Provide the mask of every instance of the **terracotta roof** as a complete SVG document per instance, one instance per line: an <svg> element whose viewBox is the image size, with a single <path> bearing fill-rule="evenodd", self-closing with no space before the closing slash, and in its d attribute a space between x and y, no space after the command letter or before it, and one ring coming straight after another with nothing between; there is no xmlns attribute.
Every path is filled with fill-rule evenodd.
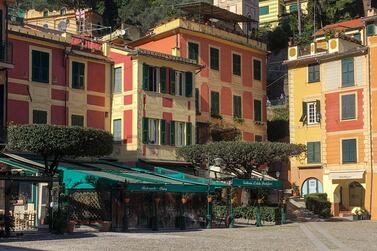
<svg viewBox="0 0 377 251"><path fill-rule="evenodd" d="M355 19L347 21L337 23L333 24L326 25L326 26L319 30L315 33L316 36L320 36L324 34L325 34L326 31L330 30L334 30L341 31L349 29L355 29L360 28L364 26L364 22L363 22L362 18L357 18L359 19Z"/></svg>

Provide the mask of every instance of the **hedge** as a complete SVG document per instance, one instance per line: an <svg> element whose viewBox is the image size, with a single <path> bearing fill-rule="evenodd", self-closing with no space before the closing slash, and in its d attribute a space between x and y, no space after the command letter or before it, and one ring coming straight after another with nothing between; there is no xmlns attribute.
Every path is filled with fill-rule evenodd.
<svg viewBox="0 0 377 251"><path fill-rule="evenodd" d="M331 216L331 204L327 199L327 194L325 193L315 193L311 194L305 195L305 204L307 209L321 216L326 218Z"/></svg>
<svg viewBox="0 0 377 251"><path fill-rule="evenodd" d="M255 220L256 217L257 207L253 206L249 206L245 207L238 206L233 208L234 212L234 218L241 218L249 220ZM277 207L260 207L261 213L261 217L262 221L273 222L279 222L281 217L279 208ZM228 207L225 205L214 205L213 210L213 215L215 219L219 219L224 218L227 216L228 212Z"/></svg>

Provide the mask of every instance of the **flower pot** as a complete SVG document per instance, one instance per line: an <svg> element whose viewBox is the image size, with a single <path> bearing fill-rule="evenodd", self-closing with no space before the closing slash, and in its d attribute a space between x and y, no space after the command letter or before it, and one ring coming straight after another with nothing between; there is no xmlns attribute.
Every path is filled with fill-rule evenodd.
<svg viewBox="0 0 377 251"><path fill-rule="evenodd" d="M109 232L111 230L111 226L112 222L110 221L103 221L101 225L100 230L102 232Z"/></svg>
<svg viewBox="0 0 377 251"><path fill-rule="evenodd" d="M69 233L73 233L74 231L76 222L72 221L68 221L67 226L66 232Z"/></svg>
<svg viewBox="0 0 377 251"><path fill-rule="evenodd" d="M353 219L354 221L361 220L361 215L353 215Z"/></svg>

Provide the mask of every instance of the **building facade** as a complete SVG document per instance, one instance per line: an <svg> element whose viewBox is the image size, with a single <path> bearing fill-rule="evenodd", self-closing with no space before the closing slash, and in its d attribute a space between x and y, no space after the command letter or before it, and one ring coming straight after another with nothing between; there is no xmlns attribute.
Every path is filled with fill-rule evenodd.
<svg viewBox="0 0 377 251"><path fill-rule="evenodd" d="M195 76L196 143L206 143L211 137L211 128L215 127L224 129L237 128L241 131L240 138L247 141L263 141L267 140L266 124L266 45L236 33L231 32L215 25L207 24L181 18L177 18L154 28L151 36L144 37L129 44L131 46L160 52L194 60L203 67Z"/></svg>
<svg viewBox="0 0 377 251"><path fill-rule="evenodd" d="M194 74L201 68L195 61L171 55L140 49L130 49L122 47L112 46L109 50L109 56L114 62L114 80L112 102L112 131L116 142L113 155L118 160L132 164L140 159L152 161L171 161L176 159L176 148L195 143L195 123L196 119L194 90L195 90Z"/></svg>
<svg viewBox="0 0 377 251"><path fill-rule="evenodd" d="M370 19L372 23L358 31L359 27L336 32L329 38L318 39L306 50L296 46L289 47L287 64L289 71L290 142L305 144L307 148L307 156L299 159L292 159L290 173L291 181L300 187L301 195L318 192L326 192L332 205L332 211L334 215L345 215L355 207L362 207L368 210L373 218L377 218L377 202L373 198L376 191L374 164L375 152L374 140L373 77L375 73L374 64L375 28L374 19ZM356 32L361 32L363 38L355 37Z"/></svg>
<svg viewBox="0 0 377 251"><path fill-rule="evenodd" d="M99 46L88 48L85 44L77 45L76 39L70 35L51 34L42 30L38 30L23 26L9 25L9 39L17 49L13 51L15 68L9 71L8 80L8 113L7 122L15 124L31 124L36 123L41 124L72 125L89 127L102 129L110 131L110 95L112 67L112 62L104 56Z"/></svg>

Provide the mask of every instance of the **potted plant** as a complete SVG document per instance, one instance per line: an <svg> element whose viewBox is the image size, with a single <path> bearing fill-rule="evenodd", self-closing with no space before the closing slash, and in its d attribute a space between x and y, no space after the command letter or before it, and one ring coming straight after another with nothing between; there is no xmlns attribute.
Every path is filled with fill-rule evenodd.
<svg viewBox="0 0 377 251"><path fill-rule="evenodd" d="M351 212L352 212L353 218L354 221L359 220L361 220L362 219L363 209L359 207L354 207Z"/></svg>
<svg viewBox="0 0 377 251"><path fill-rule="evenodd" d="M292 185L292 190L293 196L299 197L298 196L300 195L299 188L294 182Z"/></svg>

